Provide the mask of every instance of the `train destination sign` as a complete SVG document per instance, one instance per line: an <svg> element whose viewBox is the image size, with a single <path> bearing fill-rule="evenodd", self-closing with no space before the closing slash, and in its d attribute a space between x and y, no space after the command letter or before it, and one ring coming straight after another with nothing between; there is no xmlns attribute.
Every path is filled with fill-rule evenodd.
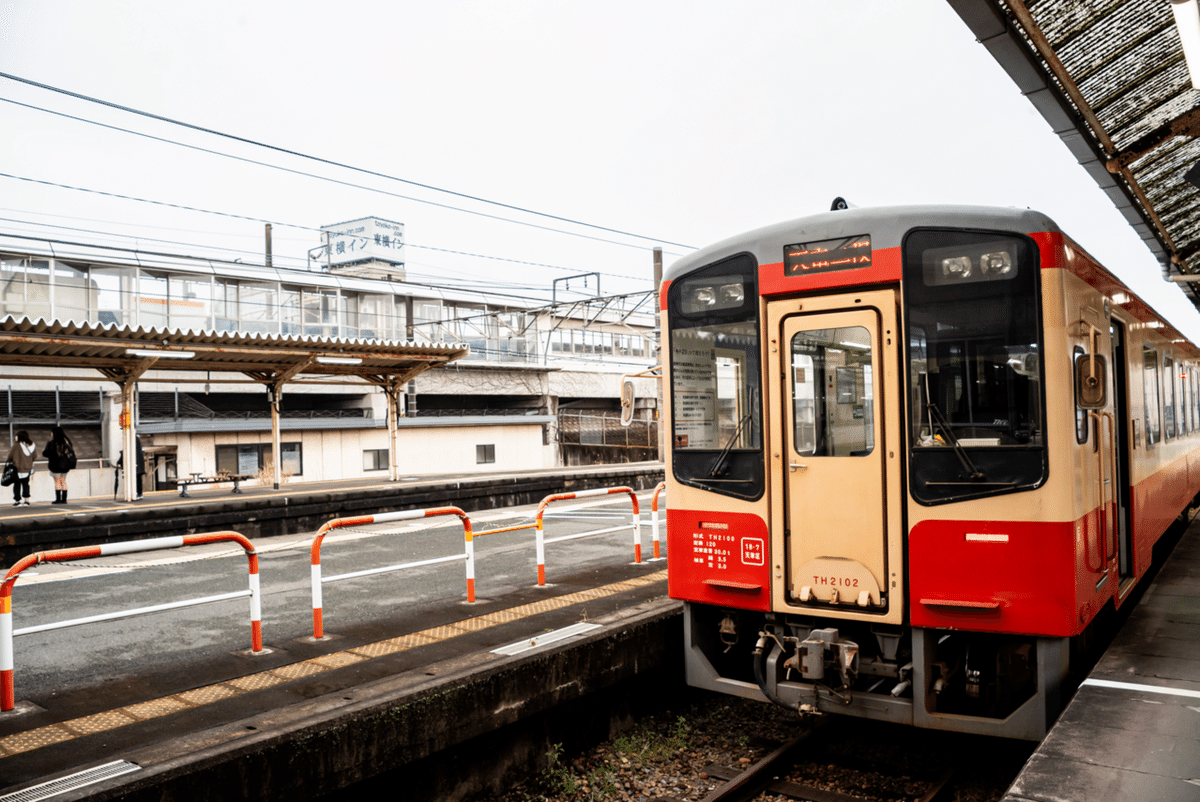
<svg viewBox="0 0 1200 802"><path fill-rule="evenodd" d="M784 246L784 275L791 277L812 273L856 269L871 266L871 242L868 234Z"/></svg>

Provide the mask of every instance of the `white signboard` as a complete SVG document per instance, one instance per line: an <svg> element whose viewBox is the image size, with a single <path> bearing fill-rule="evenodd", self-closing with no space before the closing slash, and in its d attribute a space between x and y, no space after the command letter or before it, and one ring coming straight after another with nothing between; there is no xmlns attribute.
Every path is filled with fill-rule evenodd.
<svg viewBox="0 0 1200 802"><path fill-rule="evenodd" d="M675 448L716 448L717 429L715 392L716 388L717 365L715 349L696 342L699 347L692 347L693 343L678 337L672 352L672 372L674 380L673 412L675 420Z"/></svg>
<svg viewBox="0 0 1200 802"><path fill-rule="evenodd" d="M329 262L331 266L374 260L397 264L404 264L404 224L374 218L366 218L321 228L328 234Z"/></svg>

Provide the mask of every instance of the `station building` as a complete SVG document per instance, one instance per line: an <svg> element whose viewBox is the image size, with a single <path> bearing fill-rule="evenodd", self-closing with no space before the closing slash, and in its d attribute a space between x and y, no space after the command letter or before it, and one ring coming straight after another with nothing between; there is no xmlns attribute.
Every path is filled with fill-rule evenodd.
<svg viewBox="0 0 1200 802"><path fill-rule="evenodd" d="M452 472L497 472L584 464L658 459L655 378L635 378L637 401L632 426L619 423L622 377L656 365L654 295L649 293L548 304L408 281L391 234L381 252L368 227L384 221L370 219L328 228L320 259L307 270L186 256L0 235L0 321L53 321L56 325L148 332L225 332L252 342L274 340L335 352L339 343L469 344L468 357L422 374L406 386L396 419L398 460L403 477ZM147 458L146 491L172 489L187 476L264 475L272 466L271 404L264 383L244 374L220 372L170 373L150 370L138 382L131 417ZM389 476L388 402L383 389L353 379L310 381L298 376L280 396L280 465L285 482ZM9 439L20 429L29 431L40 451L54 425L63 426L75 444L80 467L69 476L71 498L115 492L113 468L120 454L122 397L117 386L97 371L57 371L11 359L0 368L0 406ZM34 500L53 498L44 463L35 466Z"/></svg>

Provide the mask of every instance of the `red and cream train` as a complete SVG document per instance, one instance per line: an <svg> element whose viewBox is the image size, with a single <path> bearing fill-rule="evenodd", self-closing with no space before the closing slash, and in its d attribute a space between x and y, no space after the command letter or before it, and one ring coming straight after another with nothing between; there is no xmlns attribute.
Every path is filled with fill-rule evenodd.
<svg viewBox="0 0 1200 802"><path fill-rule="evenodd" d="M690 685L781 704L935 728L1038 739L1058 714L1073 654L1101 610L1119 607L1150 564L1153 545L1200 491L1200 352L1039 212L977 207L899 207L832 211L733 237L680 260L666 272L661 293L670 442L667 459L670 596L685 601L686 674Z"/></svg>

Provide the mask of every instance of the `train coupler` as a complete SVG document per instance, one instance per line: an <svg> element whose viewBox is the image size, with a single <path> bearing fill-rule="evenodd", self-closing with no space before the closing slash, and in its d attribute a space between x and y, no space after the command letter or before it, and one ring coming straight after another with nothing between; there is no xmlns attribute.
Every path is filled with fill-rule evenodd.
<svg viewBox="0 0 1200 802"><path fill-rule="evenodd" d="M791 670L797 670L803 679L814 682L826 679L827 674L836 675L841 681L842 689L850 688L857 677L859 649L858 645L852 641L840 639L838 629L831 628L811 631L806 639L797 646L796 650L785 662L785 667Z"/></svg>

